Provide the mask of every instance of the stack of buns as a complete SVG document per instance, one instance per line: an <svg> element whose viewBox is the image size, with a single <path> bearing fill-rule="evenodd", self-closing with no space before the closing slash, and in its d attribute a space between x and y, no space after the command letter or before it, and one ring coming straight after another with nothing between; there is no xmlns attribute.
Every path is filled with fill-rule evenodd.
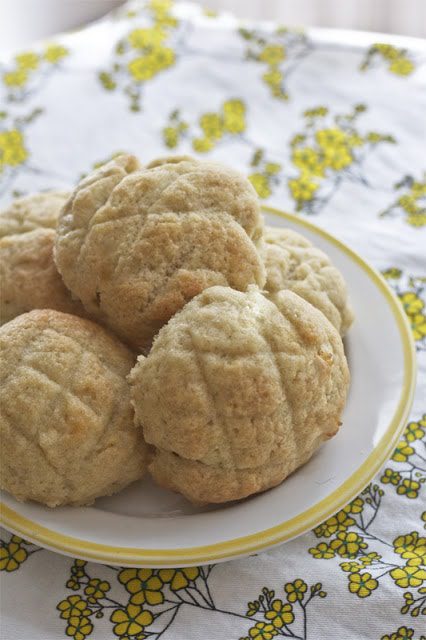
<svg viewBox="0 0 426 640"><path fill-rule="evenodd" d="M50 506L91 504L98 496L111 495L149 472L161 486L181 493L194 503L220 503L243 498L277 485L312 456L321 443L337 434L350 382L342 339L354 319L343 278L327 256L301 235L286 228L265 228L257 196L248 180L228 167L183 156L160 158L143 167L134 156L123 154L85 177L71 193L50 192L21 198L0 214L0 347L0 425L1 449L0 486L19 500L34 500Z"/></svg>

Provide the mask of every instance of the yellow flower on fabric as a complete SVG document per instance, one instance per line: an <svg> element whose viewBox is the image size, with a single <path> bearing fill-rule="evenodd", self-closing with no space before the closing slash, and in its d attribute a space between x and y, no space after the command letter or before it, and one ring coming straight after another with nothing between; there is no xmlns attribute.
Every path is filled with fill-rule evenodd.
<svg viewBox="0 0 426 640"><path fill-rule="evenodd" d="M414 181L412 185L411 186L411 192L413 196L417 199L422 198L420 197L426 196L426 180L423 182Z"/></svg>
<svg viewBox="0 0 426 640"><path fill-rule="evenodd" d="M343 531L338 533L336 539L332 540L330 547L333 550L339 555L345 558L351 558L356 556L360 549L364 549L368 546L358 534L354 532L345 532Z"/></svg>
<svg viewBox="0 0 426 640"><path fill-rule="evenodd" d="M70 578L66 583L66 587L75 591L79 590L80 586L79 582L73 578Z"/></svg>
<svg viewBox="0 0 426 640"><path fill-rule="evenodd" d="M265 82L272 87L279 87L283 80L283 73L279 69L271 67L268 71L264 73L262 77Z"/></svg>
<svg viewBox="0 0 426 640"><path fill-rule="evenodd" d="M387 279L398 279L400 278L402 274L401 270L395 267L392 267L382 272L382 275Z"/></svg>
<svg viewBox="0 0 426 640"><path fill-rule="evenodd" d="M27 82L28 78L28 74L26 70L22 69L18 69L18 70L7 72L3 74L3 81L6 86L11 87L23 87Z"/></svg>
<svg viewBox="0 0 426 640"><path fill-rule="evenodd" d="M285 584L284 588L287 594L287 600L290 602L302 601L307 590L307 586L305 582L300 579L296 579L294 582Z"/></svg>
<svg viewBox="0 0 426 640"><path fill-rule="evenodd" d="M60 617L67 620L72 617L78 617L87 616L91 614L90 610L87 606L87 602L78 595L73 595L62 601L57 605L57 609L61 612Z"/></svg>
<svg viewBox="0 0 426 640"><path fill-rule="evenodd" d="M300 203L309 201L313 199L315 193L319 187L319 185L303 175L298 178L289 180L288 183L292 197Z"/></svg>
<svg viewBox="0 0 426 640"><path fill-rule="evenodd" d="M322 177L324 174L324 165L318 152L310 147L305 147L303 148L298 148L293 151L292 157L292 161L294 165L301 169L304 173Z"/></svg>
<svg viewBox="0 0 426 640"><path fill-rule="evenodd" d="M411 226L418 227L425 226L426 224L426 213L412 213L414 214L409 214L407 217L407 223L411 225Z"/></svg>
<svg viewBox="0 0 426 640"><path fill-rule="evenodd" d="M128 40L130 44L133 48L142 50L153 47L156 47L162 44L162 43L166 37L166 33L162 29L158 28L148 28L144 29L140 28L132 31L128 36Z"/></svg>
<svg viewBox="0 0 426 640"><path fill-rule="evenodd" d="M349 577L349 591L357 595L358 597L363 598L368 597L372 591L376 589L378 585L378 581L373 578L370 573L352 573Z"/></svg>
<svg viewBox="0 0 426 640"><path fill-rule="evenodd" d="M280 164L276 163L267 162L264 167L265 173L268 175L273 175L278 174L282 167Z"/></svg>
<svg viewBox="0 0 426 640"><path fill-rule="evenodd" d="M383 43L376 43L372 46L372 50L379 52L384 58L391 60L398 58L401 52L395 47L389 44Z"/></svg>
<svg viewBox="0 0 426 640"><path fill-rule="evenodd" d="M393 60L389 66L389 70L393 73L397 75L406 76L411 74L415 70L415 66L412 61L407 58L401 58L403 57Z"/></svg>
<svg viewBox="0 0 426 640"><path fill-rule="evenodd" d="M414 499L418 497L419 490L421 485L416 481L408 479L404 479L400 486L399 485L396 492L400 495L404 495L410 499Z"/></svg>
<svg viewBox="0 0 426 640"><path fill-rule="evenodd" d="M179 136L177 128L173 127L165 127L163 131L164 140L167 147L171 148L175 148L178 144L179 140Z"/></svg>
<svg viewBox="0 0 426 640"><path fill-rule="evenodd" d="M405 627L400 627L396 632L389 635L385 634L387 635L382 636L381 640L409 640L413 637L414 629L408 629L408 628L404 626Z"/></svg>
<svg viewBox="0 0 426 640"><path fill-rule="evenodd" d="M194 138L192 142L192 146L195 151L201 153L205 153L211 150L212 149L214 145L211 139L207 138Z"/></svg>
<svg viewBox="0 0 426 640"><path fill-rule="evenodd" d="M350 134L347 139L347 143L350 147L354 147L361 146L365 143L362 137L357 134Z"/></svg>
<svg viewBox="0 0 426 640"><path fill-rule="evenodd" d="M270 88L271 92L273 96L280 99L287 100L289 95L283 90L282 86L283 78L284 78L283 73L276 68L270 67L268 71L264 73L262 77L265 82Z"/></svg>
<svg viewBox="0 0 426 640"><path fill-rule="evenodd" d="M355 514L360 513L363 511L364 505L364 501L362 498L358 497L353 500L345 507L338 513L350 513Z"/></svg>
<svg viewBox="0 0 426 640"><path fill-rule="evenodd" d="M56 64L57 63L69 54L69 50L60 45L51 44L46 48L43 56L46 61L52 64Z"/></svg>
<svg viewBox="0 0 426 640"><path fill-rule="evenodd" d="M147 569L131 569L123 569L118 575L119 581L124 584L126 589L132 596L130 600L132 604L140 605L146 602L150 605L155 605L160 604L165 600L162 591L163 583L157 575L155 575L153 570Z"/></svg>
<svg viewBox="0 0 426 640"><path fill-rule="evenodd" d="M410 446L408 444L405 440L401 440L398 444L393 454L392 459L397 462L404 462L414 453L414 449Z"/></svg>
<svg viewBox="0 0 426 640"><path fill-rule="evenodd" d="M259 60L273 66L277 65L284 61L286 57L286 51L284 45L273 44L269 44L271 45L266 45L259 55Z"/></svg>
<svg viewBox="0 0 426 640"><path fill-rule="evenodd" d="M147 6L151 11L154 15L156 26L172 27L177 24L177 19L175 18L169 13L172 7L173 3L169 0L151 0Z"/></svg>
<svg viewBox="0 0 426 640"><path fill-rule="evenodd" d="M75 559L71 571L72 575L78 578L84 577L85 575L85 567L87 563L87 562L83 560Z"/></svg>
<svg viewBox="0 0 426 640"><path fill-rule="evenodd" d="M0 174L5 165L16 166L23 163L28 158L28 153L24 145L24 139L22 133L17 129L12 129L12 130L0 132Z"/></svg>
<svg viewBox="0 0 426 640"><path fill-rule="evenodd" d="M423 569L416 565L413 566L407 565L404 567L400 567L392 570L390 574L397 586L402 588L413 587L417 587L421 585L426 578L426 570Z"/></svg>
<svg viewBox="0 0 426 640"><path fill-rule="evenodd" d="M175 60L175 55L173 50L169 48L160 46L153 49L153 50L146 54L133 59L127 65L129 73L136 82L144 82L150 79L156 74L172 65Z"/></svg>
<svg viewBox="0 0 426 640"><path fill-rule="evenodd" d="M110 619L115 625L113 630L116 635L120 637L127 637L142 634L145 628L153 622L153 617L151 613L140 606L128 604L125 609L118 609L113 612Z"/></svg>
<svg viewBox="0 0 426 640"><path fill-rule="evenodd" d="M340 568L341 567L343 571L353 573L359 573L363 567L362 565L354 561L349 561L351 562L345 562L340 564Z"/></svg>
<svg viewBox="0 0 426 640"><path fill-rule="evenodd" d="M246 125L245 117L246 107L242 100L235 99L231 100L225 101L223 105L223 126L225 130L232 134L238 134L244 132Z"/></svg>
<svg viewBox="0 0 426 640"><path fill-rule="evenodd" d="M347 135L342 129L338 128L325 128L317 131L315 135L316 140L319 145L325 149L336 146L341 146L347 144Z"/></svg>
<svg viewBox="0 0 426 640"><path fill-rule="evenodd" d="M170 583L170 587L173 591L177 591L188 586L190 582L196 580L199 575L199 569L196 567L187 567L189 568L175 569L163 569L159 570L159 576L163 582Z"/></svg>
<svg viewBox="0 0 426 640"><path fill-rule="evenodd" d="M217 114L213 113L204 113L200 118L199 122L202 130L206 138L209 138L213 140L217 140L221 138L224 132L223 125L223 121L221 117Z"/></svg>
<svg viewBox="0 0 426 640"><path fill-rule="evenodd" d="M151 0L148 4L148 8L152 10L153 12L158 13L165 13L169 12L173 5L173 4L172 0Z"/></svg>
<svg viewBox="0 0 426 640"><path fill-rule="evenodd" d="M305 118L314 119L318 118L319 117L325 117L328 113L328 108L326 107L321 106L314 108L305 110L303 114Z"/></svg>
<svg viewBox="0 0 426 640"><path fill-rule="evenodd" d="M353 508L358 508L359 505L350 506L354 503L350 503L349 505L330 518L313 530L318 537L330 537L338 531L346 531L347 528L355 523L354 519L349 516L348 513ZM354 511L356 514L358 511Z"/></svg>
<svg viewBox="0 0 426 640"><path fill-rule="evenodd" d="M139 57L132 60L128 63L128 70L130 74L136 82L143 82L148 80L152 78L155 72L152 63L152 59L148 55L144 55Z"/></svg>
<svg viewBox="0 0 426 640"><path fill-rule="evenodd" d="M250 175L249 174L248 178L251 183L256 191L259 197L263 199L267 198L272 194L271 190L268 177L260 173L254 173Z"/></svg>
<svg viewBox="0 0 426 640"><path fill-rule="evenodd" d="M109 73L105 72L100 72L99 75L99 79L105 89L109 91L113 91L116 87L116 83L113 79L113 78Z"/></svg>
<svg viewBox="0 0 426 640"><path fill-rule="evenodd" d="M382 483L387 484L392 484L396 486L400 481L401 479L401 475L396 471L392 469L388 468L386 468L383 474L380 479Z"/></svg>
<svg viewBox="0 0 426 640"><path fill-rule="evenodd" d="M366 555L359 558L360 562L365 566L371 565L374 561L375 560L381 560L381 555L375 552L371 552Z"/></svg>
<svg viewBox="0 0 426 640"><path fill-rule="evenodd" d="M40 60L38 55L32 52L24 52L15 56L15 60L19 68L25 71L32 71L36 70L39 65Z"/></svg>
<svg viewBox="0 0 426 640"><path fill-rule="evenodd" d="M277 634L277 630L272 624L268 624L263 622L258 622L254 627L249 630L249 636L254 639L261 640L271 640Z"/></svg>
<svg viewBox="0 0 426 640"><path fill-rule="evenodd" d="M325 147L323 152L324 164L334 170L339 171L345 168L350 165L353 161L353 157L347 147L343 145L338 145L334 146Z"/></svg>
<svg viewBox="0 0 426 640"><path fill-rule="evenodd" d="M411 442L422 439L426 432L422 428L421 421L418 422L410 422L407 426L404 435L406 441Z"/></svg>
<svg viewBox="0 0 426 640"><path fill-rule="evenodd" d="M406 560L420 560L420 564L426 564L426 537L420 537L416 531L409 534L400 536L399 536L394 540L393 544L395 552L396 553Z"/></svg>
<svg viewBox="0 0 426 640"><path fill-rule="evenodd" d="M309 549L309 553L316 559L329 559L335 557L335 553L333 549L331 549L325 542L321 542L315 547Z"/></svg>
<svg viewBox="0 0 426 640"><path fill-rule="evenodd" d="M175 61L175 54L172 48L164 47L158 47L154 49L150 55L156 71L160 71L165 69L173 65Z"/></svg>
<svg viewBox="0 0 426 640"><path fill-rule="evenodd" d="M66 629L66 634L74 638L74 640L83 640L93 631L93 626L88 617L84 617L73 616L69 618L68 625Z"/></svg>
<svg viewBox="0 0 426 640"><path fill-rule="evenodd" d="M426 335L426 316L420 313L416 315L409 316L413 336L416 341L422 340Z"/></svg>
<svg viewBox="0 0 426 640"><path fill-rule="evenodd" d="M98 578L90 579L88 584L84 590L85 595L88 596L88 602L93 604L97 602L99 599L103 598L110 589L110 584L106 581L102 581Z"/></svg>
<svg viewBox="0 0 426 640"><path fill-rule="evenodd" d="M28 555L27 551L20 545L21 539L15 536L13 536L10 542L0 548L0 571L12 572L19 568L20 565L27 559Z"/></svg>
<svg viewBox="0 0 426 640"><path fill-rule="evenodd" d="M410 214L414 214L418 212L418 207L416 199L413 195L407 194L398 197L397 204L403 208L406 212Z"/></svg>
<svg viewBox="0 0 426 640"><path fill-rule="evenodd" d="M274 627L280 628L284 625L291 624L294 620L293 610L291 605L286 603L284 604L281 599L276 599L272 601L270 609L265 614L265 618L271 621Z"/></svg>
<svg viewBox="0 0 426 640"><path fill-rule="evenodd" d="M407 315L411 316L415 316L421 312L424 307L424 303L415 292L406 292L401 295L400 299L403 305L405 311Z"/></svg>

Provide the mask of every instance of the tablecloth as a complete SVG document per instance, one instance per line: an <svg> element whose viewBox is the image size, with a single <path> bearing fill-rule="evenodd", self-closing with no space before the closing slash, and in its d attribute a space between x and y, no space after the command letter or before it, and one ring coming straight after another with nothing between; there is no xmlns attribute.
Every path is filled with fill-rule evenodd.
<svg viewBox="0 0 426 640"><path fill-rule="evenodd" d="M426 310L426 131L426 42L414 41L407 46L397 39L339 31L297 30L274 24L249 23L190 4L155 0L130 4L81 31L56 37L0 62L0 192L3 205L16 195L75 184L81 176L122 150L133 152L145 160L170 152L226 161L246 173L263 201L305 216L343 240L382 272L399 297L409 319L418 350L419 381L410 420L391 460L359 497L308 534L268 552L217 566L160 571L112 568L67 558L41 549L3 530L1 534L2 637L6 640L98 639L211 640L291 638L309 640L398 640L426 638Z"/></svg>

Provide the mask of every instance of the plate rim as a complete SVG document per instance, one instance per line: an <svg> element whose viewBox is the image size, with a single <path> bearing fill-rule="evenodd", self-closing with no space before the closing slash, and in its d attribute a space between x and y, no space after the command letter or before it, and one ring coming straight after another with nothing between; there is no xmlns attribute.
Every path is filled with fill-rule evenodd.
<svg viewBox="0 0 426 640"><path fill-rule="evenodd" d="M319 235L338 248L365 272L385 297L396 321L403 350L404 376L398 404L386 430L377 446L360 466L338 487L329 495L296 516L279 524L255 533L211 544L177 549L150 549L112 546L88 541L59 533L23 516L0 501L0 524L12 532L41 546L60 553L96 562L126 566L139 566L152 567L171 566L176 567L225 561L267 549L295 538L310 530L341 509L364 489L388 458L405 426L414 398L417 368L414 341L407 317L396 295L379 272L344 243L320 227L301 217L267 205L262 205L262 210L302 226Z"/></svg>

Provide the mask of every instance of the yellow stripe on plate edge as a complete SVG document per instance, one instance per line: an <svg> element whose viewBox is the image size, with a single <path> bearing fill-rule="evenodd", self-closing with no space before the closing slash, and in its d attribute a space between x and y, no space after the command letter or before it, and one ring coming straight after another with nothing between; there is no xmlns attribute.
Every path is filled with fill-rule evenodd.
<svg viewBox="0 0 426 640"><path fill-rule="evenodd" d="M323 237L342 251L366 273L385 297L397 322L403 348L404 362L404 378L398 405L391 421L379 444L360 467L335 491L315 505L297 516L281 524L257 533L210 545L185 548L180 550L168 549L152 549L117 547L90 542L58 533L22 516L4 504L0 502L0 523L8 529L36 543L62 553L104 563L114 563L131 566L160 566L200 564L213 562L258 551L294 538L311 529L338 511L361 492L388 458L405 426L414 396L416 372L415 348L408 321L399 301L380 274L343 243L315 225L299 217L264 205L263 210L295 223Z"/></svg>

